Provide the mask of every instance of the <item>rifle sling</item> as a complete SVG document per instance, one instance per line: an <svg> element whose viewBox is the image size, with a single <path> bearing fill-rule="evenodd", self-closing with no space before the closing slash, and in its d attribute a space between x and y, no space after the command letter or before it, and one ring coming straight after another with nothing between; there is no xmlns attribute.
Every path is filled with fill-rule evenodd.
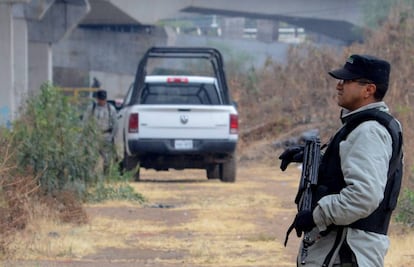
<svg viewBox="0 0 414 267"><path fill-rule="evenodd" d="M285 238L284 244L285 248L288 242L288 239L290 234L295 227L294 226L294 220L293 222L289 228L288 228Z"/></svg>

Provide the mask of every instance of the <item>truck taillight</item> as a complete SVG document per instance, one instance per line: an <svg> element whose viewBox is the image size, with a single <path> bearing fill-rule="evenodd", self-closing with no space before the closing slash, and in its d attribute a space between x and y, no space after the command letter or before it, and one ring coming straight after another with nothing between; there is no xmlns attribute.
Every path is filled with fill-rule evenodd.
<svg viewBox="0 0 414 267"><path fill-rule="evenodd" d="M188 78L184 77L168 77L167 79L167 83L188 83Z"/></svg>
<svg viewBox="0 0 414 267"><path fill-rule="evenodd" d="M131 133L138 133L139 131L139 114L137 113L131 113L129 117L128 132Z"/></svg>
<svg viewBox="0 0 414 267"><path fill-rule="evenodd" d="M237 134L238 132L238 115L234 114L230 114L230 134Z"/></svg>

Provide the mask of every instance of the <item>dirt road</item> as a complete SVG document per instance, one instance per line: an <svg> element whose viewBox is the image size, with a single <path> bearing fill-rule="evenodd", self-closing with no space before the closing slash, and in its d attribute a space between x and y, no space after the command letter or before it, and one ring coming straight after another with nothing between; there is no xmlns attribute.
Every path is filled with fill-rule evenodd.
<svg viewBox="0 0 414 267"><path fill-rule="evenodd" d="M247 266L274 267L295 266L294 261L298 239L292 234L287 248L282 247L286 230L291 222L294 211L293 200L300 171L292 167L287 173L280 172L276 166L239 166L236 183L223 183L218 180L206 180L204 171L192 170L164 172L142 171L142 181L131 184L148 199L142 206L124 202L114 202L97 205L87 206L90 225L65 228L48 229L46 233L39 233L40 239L47 238L50 246L49 259L19 262L19 266L61 266L98 267L115 266L187 267L210 266L235 267ZM18 266L11 263L6 266Z"/></svg>

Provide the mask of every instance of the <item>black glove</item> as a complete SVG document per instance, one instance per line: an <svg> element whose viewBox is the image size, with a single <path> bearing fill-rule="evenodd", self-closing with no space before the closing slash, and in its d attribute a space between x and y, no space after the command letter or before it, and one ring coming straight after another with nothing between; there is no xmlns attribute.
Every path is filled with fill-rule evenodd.
<svg viewBox="0 0 414 267"><path fill-rule="evenodd" d="M316 225L313 219L312 211L299 211L296 216L293 224L296 231L298 237L301 237L303 231L304 232L308 232L312 230Z"/></svg>
<svg viewBox="0 0 414 267"><path fill-rule="evenodd" d="M295 146L291 146L286 149L279 157L280 160L282 160L280 167L281 171L285 171L288 165L292 162L299 162L299 163L303 162L304 150L304 146L302 145L299 145Z"/></svg>

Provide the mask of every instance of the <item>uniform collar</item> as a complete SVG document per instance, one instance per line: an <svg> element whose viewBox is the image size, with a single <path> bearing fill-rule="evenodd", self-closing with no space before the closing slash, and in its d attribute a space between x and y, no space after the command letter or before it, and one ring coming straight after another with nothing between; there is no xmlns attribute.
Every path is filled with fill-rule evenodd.
<svg viewBox="0 0 414 267"><path fill-rule="evenodd" d="M379 102L377 102L366 105L357 109L353 111L350 111L346 109L342 109L341 112L341 120L343 124L347 122L353 115L366 110L371 109L378 109L380 110L388 113L389 111L389 109L385 102L381 101Z"/></svg>

